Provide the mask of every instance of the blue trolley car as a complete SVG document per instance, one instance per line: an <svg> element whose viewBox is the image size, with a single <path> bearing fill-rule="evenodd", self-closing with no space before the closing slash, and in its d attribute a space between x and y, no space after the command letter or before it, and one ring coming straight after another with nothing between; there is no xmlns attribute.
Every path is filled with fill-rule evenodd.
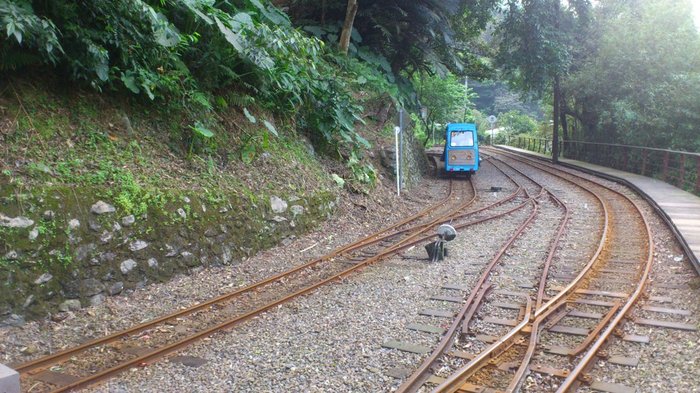
<svg viewBox="0 0 700 393"><path fill-rule="evenodd" d="M471 123L452 123L447 125L446 130L446 142L442 159L445 164L444 169L446 174L466 173L468 178L479 169L479 162L480 160L478 146L477 129L475 124Z"/></svg>

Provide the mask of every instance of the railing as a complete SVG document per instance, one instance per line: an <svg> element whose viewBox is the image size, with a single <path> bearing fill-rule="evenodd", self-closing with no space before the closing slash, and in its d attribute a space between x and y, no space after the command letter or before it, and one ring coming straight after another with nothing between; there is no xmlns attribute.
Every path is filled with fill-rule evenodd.
<svg viewBox="0 0 700 393"><path fill-rule="evenodd" d="M560 151L562 157L596 164L658 179L700 196L700 153L687 152L627 145L577 141L560 141ZM509 145L551 156L551 139L540 138L514 137L507 141Z"/></svg>

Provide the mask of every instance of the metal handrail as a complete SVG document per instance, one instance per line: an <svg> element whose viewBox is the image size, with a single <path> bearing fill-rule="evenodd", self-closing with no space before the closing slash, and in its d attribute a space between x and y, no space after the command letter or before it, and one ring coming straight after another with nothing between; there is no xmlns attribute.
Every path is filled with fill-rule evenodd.
<svg viewBox="0 0 700 393"><path fill-rule="evenodd" d="M563 157L596 164L659 179L663 181L700 196L700 153L622 144L567 140L559 142L559 150ZM551 139L547 138L523 137L508 138L507 144L513 146L551 156Z"/></svg>

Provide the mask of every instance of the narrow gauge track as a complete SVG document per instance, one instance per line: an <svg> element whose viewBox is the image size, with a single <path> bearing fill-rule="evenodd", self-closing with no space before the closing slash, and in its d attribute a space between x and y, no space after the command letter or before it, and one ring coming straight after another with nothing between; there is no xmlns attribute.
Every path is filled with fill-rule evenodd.
<svg viewBox="0 0 700 393"><path fill-rule="evenodd" d="M522 243L527 229L539 221L539 225L551 226L551 221L560 222L556 228L550 228L553 238L547 258L550 262L569 217L569 212L565 205L539 183L515 168L490 155L491 163L514 183L525 190L525 194L533 206L531 213L505 242L487 265L461 310L453 321L452 325L433 352L399 388L398 392L416 391L427 382L433 384L440 379L429 374L431 369L439 370L452 367L456 364L462 364L472 358L459 345L463 336L473 335L469 328L470 323L483 303L489 303L513 310L520 314L529 314L532 307L527 293L523 294L522 288L513 287L513 283L497 279L498 275L491 276L497 270L507 268L517 262L517 258L508 257L506 253L517 241ZM527 308L511 302L502 302L503 298L513 296L527 299ZM497 319L491 321L517 325L517 322ZM549 210L548 217L539 218L543 210ZM543 271L547 271L550 263L546 263ZM490 291L495 287L499 287L499 291ZM482 341L486 335L479 335ZM553 214L559 218L549 217Z"/></svg>
<svg viewBox="0 0 700 393"><path fill-rule="evenodd" d="M647 221L638 205L627 196L600 183L547 164L500 152L491 152L495 156L504 157L541 172L569 182L595 195L606 214L598 249L585 266L566 287L546 287L550 295L541 306L532 307L532 300L527 296L526 308L519 323L480 353L473 355L468 363L443 380L433 379L438 385L433 392L476 391L487 386L502 391L573 391L577 389L581 379L586 380L582 374L590 367L609 336L613 333L641 294L646 283L653 256L652 235ZM526 374L534 372L547 377L524 384ZM471 303L469 307L478 308L480 301Z"/></svg>
<svg viewBox="0 0 700 393"><path fill-rule="evenodd" d="M450 182L447 195L444 199L416 214L379 232L337 249L326 255L245 287L187 308L59 352L15 366L21 377L23 387L33 392L44 391L58 392L79 389L108 378L134 366L144 365L210 335L335 280L395 252L398 247L417 238L424 239L423 234L455 211L459 212L471 205L477 199L476 190L471 182ZM455 190L455 184L462 190Z"/></svg>
<svg viewBox="0 0 700 393"><path fill-rule="evenodd" d="M527 206L527 202L511 208L508 204L512 204L522 192L522 187L502 199L473 211L463 211L477 200L474 183L459 182L463 186L467 183L471 189L472 198L457 204L449 204L445 202L454 196L452 190L449 197L423 212L432 212L430 218L425 218L426 214L418 214L376 234L341 248L332 253L270 278L189 308L105 337L18 366L24 386L34 392L41 391L63 392L82 388L108 378L132 367L145 365L194 342L285 302L302 295L378 260L434 238L434 234L425 233L439 223L475 217L471 220L454 226L458 229L503 216ZM302 279L307 286L291 281L290 275L300 276L304 269L313 274L303 275ZM258 306L243 310L233 299L245 304L254 300ZM497 210L493 215L484 217L483 213L489 210ZM284 290L284 294L280 294L281 290L267 290L273 285ZM163 338L156 340L151 337L161 333ZM241 294L250 296L245 301L241 301ZM112 356L108 361L101 360L105 355ZM368 246L374 247L375 251L368 251ZM195 318L194 323L184 318ZM84 377L72 377L77 374Z"/></svg>

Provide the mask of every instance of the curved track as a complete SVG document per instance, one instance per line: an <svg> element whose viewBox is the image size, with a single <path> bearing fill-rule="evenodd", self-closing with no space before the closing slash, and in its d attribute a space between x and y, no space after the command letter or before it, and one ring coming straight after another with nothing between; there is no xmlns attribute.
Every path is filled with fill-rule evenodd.
<svg viewBox="0 0 700 393"><path fill-rule="evenodd" d="M433 353L400 387L399 391L431 390L435 392L476 391L487 388L503 391L568 391L574 389L583 373L642 292L653 256L653 245L649 226L638 205L625 195L602 184L550 165L494 150L485 150L492 161L511 173L520 175L519 182L534 190L540 187L540 197L545 193L560 210L561 214L549 248L537 267L540 275L537 287L527 291L507 289L495 273L499 265L506 265L508 261L501 261L504 252L521 236L527 236L527 227L536 225L537 208L503 246L483 272L462 310L452 324L463 327L461 334L447 334ZM565 232L571 214L567 204L523 172L529 172L566 182L595 198L604 217L599 229L598 244L592 256L564 287L554 286L549 267L557 255L560 240ZM479 347L472 345L474 330L501 331L476 354L463 349ZM506 320L487 317L494 308L505 305L518 311L517 319ZM523 387L524 378L531 372L546 374L548 384ZM544 205L543 198L533 198L541 209ZM510 297L511 303L502 302L503 296ZM622 279L615 277L624 273L630 275ZM556 344L565 341L568 347ZM437 371L441 376L430 374Z"/></svg>

